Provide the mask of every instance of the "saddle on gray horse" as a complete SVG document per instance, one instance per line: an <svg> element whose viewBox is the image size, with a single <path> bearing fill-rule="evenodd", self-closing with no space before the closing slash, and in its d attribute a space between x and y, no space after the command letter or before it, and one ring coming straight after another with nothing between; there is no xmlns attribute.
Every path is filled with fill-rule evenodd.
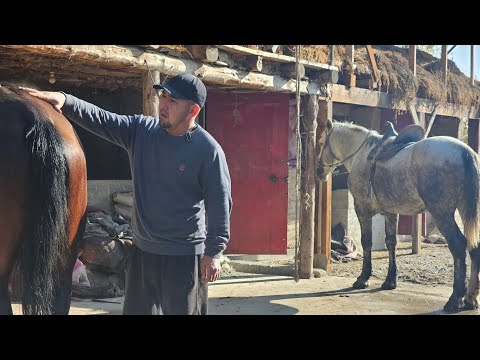
<svg viewBox="0 0 480 360"><path fill-rule="evenodd" d="M368 160L383 161L388 160L404 148L409 145L423 139L425 131L420 125L413 124L405 127L397 134L391 122L387 122L388 129L387 131L377 145L372 149L367 158ZM386 140L394 136L396 137L390 142L384 145Z"/></svg>
<svg viewBox="0 0 480 360"><path fill-rule="evenodd" d="M375 174L376 164L377 161L385 161L391 158L403 149L408 146L423 139L424 138L425 130L419 125L414 124L406 126L397 134L392 123L387 121L387 125L388 129L382 138L370 152L367 157L367 160L372 160L369 183L370 183L369 194L371 198L374 192L372 181ZM391 142L387 142L384 146L385 142L392 137L396 137Z"/></svg>

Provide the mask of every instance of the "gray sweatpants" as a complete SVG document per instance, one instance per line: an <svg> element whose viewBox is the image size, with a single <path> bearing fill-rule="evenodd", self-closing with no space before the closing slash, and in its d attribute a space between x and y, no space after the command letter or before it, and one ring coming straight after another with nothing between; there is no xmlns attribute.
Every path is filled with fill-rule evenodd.
<svg viewBox="0 0 480 360"><path fill-rule="evenodd" d="M181 256L159 255L145 252L133 245L127 259L127 265L125 298L123 310L123 315L208 315L208 283L202 284L200 278L200 262L202 255L189 255Z"/></svg>

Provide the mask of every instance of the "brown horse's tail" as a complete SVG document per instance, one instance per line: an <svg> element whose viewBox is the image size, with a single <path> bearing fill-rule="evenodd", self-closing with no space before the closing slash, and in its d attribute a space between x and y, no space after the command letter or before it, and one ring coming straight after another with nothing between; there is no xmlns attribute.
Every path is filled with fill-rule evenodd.
<svg viewBox="0 0 480 360"><path fill-rule="evenodd" d="M480 201L479 188L479 163L476 154L469 149L463 150L463 160L465 169L464 178L464 196L466 201L466 205L463 212L464 231L467 242L467 249L470 250L478 246L479 240L479 217L480 213L479 208Z"/></svg>
<svg viewBox="0 0 480 360"><path fill-rule="evenodd" d="M27 185L29 193L26 212L25 224L22 236L18 266L22 295L23 314L54 314L55 296L59 282L59 278L68 256L67 236L68 170L64 153L63 142L52 123L31 105L27 103L22 105L26 106L26 142L28 151L31 152L30 175Z"/></svg>

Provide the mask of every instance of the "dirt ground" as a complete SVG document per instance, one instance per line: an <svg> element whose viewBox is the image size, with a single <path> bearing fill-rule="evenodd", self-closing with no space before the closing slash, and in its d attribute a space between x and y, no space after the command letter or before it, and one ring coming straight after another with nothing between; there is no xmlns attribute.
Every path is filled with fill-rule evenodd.
<svg viewBox="0 0 480 360"><path fill-rule="evenodd" d="M397 251L398 279L398 287L394 290L385 291L380 289L388 267L388 251L373 251L373 274L368 289L354 291L351 287L361 270L361 259L343 263L333 263L331 275L318 278L305 279L295 282L292 277L272 275L243 273L231 269L224 272L220 280L209 286L209 311L211 315L373 315L429 314L440 315L445 314L442 309L452 291L451 285L453 280L453 260L445 244L422 244L421 254L411 254L411 243L400 243ZM120 315L122 310L123 298L101 299L73 299L70 315L95 315L99 314ZM460 315L480 315L480 311L462 311ZM269 261L278 264L293 263L292 259ZM20 315L20 305L14 304L14 312Z"/></svg>

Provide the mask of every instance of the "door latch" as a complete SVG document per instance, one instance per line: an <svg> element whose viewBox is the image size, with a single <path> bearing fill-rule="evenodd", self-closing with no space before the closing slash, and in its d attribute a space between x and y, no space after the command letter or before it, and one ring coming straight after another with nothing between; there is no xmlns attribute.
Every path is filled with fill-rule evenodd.
<svg viewBox="0 0 480 360"><path fill-rule="evenodd" d="M284 178L279 178L272 174L269 178L273 183L275 183L280 180L282 180L288 183L288 176Z"/></svg>

